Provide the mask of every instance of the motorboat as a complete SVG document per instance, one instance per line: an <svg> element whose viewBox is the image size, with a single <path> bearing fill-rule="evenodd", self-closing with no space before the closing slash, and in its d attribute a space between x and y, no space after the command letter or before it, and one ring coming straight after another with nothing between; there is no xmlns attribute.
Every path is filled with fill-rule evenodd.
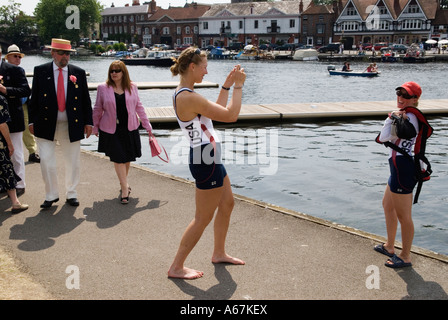
<svg viewBox="0 0 448 320"><path fill-rule="evenodd" d="M293 60L300 61L314 61L318 60L318 51L314 49L298 49L300 50L296 50L292 58Z"/></svg>
<svg viewBox="0 0 448 320"><path fill-rule="evenodd" d="M130 57L119 59L127 65L150 65L155 66L168 67L173 66L174 62L173 58L176 57L172 51L163 51L149 50L145 57Z"/></svg>
<svg viewBox="0 0 448 320"><path fill-rule="evenodd" d="M257 60L259 59L258 54L259 54L258 50L255 46L251 45L246 45L243 49L243 50L238 53L238 54L234 56L234 59L241 60Z"/></svg>
<svg viewBox="0 0 448 320"><path fill-rule="evenodd" d="M379 75L381 73L378 71L370 72L357 70L347 71L337 70L336 71L334 66L328 66L328 70L330 75L352 76L365 77L374 77Z"/></svg>

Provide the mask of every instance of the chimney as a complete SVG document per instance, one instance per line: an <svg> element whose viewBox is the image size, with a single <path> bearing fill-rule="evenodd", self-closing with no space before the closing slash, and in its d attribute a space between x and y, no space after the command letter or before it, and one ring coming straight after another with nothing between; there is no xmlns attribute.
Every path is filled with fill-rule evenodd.
<svg viewBox="0 0 448 320"><path fill-rule="evenodd" d="M299 13L301 14L303 11L303 2L304 1L300 0L299 7Z"/></svg>
<svg viewBox="0 0 448 320"><path fill-rule="evenodd" d="M139 6L140 5L139 0L133 0L132 6Z"/></svg>
<svg viewBox="0 0 448 320"><path fill-rule="evenodd" d="M157 7L156 2L155 0L151 0L150 5L150 13L154 13L155 12Z"/></svg>

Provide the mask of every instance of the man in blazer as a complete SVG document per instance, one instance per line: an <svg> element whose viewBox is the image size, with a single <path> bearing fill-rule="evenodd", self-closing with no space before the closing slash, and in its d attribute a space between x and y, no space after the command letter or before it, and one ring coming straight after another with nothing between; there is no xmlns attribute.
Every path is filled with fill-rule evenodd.
<svg viewBox="0 0 448 320"><path fill-rule="evenodd" d="M29 114L30 132L35 135L40 153L42 173L46 189L46 196L41 208L48 208L59 199L55 150L57 140L61 146L65 161L65 170L66 202L74 207L79 205L76 188L79 182L80 172L80 140L91 135L93 125L91 100L88 89L85 70L69 64L70 52L76 51L71 48L70 41L62 39L52 39L51 47L52 62L35 67L32 88L32 94L29 105Z"/></svg>
<svg viewBox="0 0 448 320"><path fill-rule="evenodd" d="M11 158L16 174L21 178L16 187L17 189L17 195L23 194L25 190L25 166L23 150L23 143L22 136L25 129L24 120L24 115L22 105L22 98L29 96L31 92L24 70L19 67L3 61L1 61L1 46L0 49L0 93L7 98L8 108L10 114L11 120L8 125L13 146L15 150Z"/></svg>

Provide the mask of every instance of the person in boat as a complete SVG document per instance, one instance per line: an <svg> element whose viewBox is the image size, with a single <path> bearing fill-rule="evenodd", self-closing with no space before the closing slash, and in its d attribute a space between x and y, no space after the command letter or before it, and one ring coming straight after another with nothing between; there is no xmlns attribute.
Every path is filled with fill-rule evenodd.
<svg viewBox="0 0 448 320"><path fill-rule="evenodd" d="M411 214L412 208L413 190L417 182L415 178L415 170L414 161L389 147L389 159L390 175L382 201L385 217L387 233L387 238L386 243L375 246L374 250L391 257L385 262L386 267L397 268L412 266L410 253L414 234L414 226ZM415 82L407 82L396 89L397 101L397 110L391 112L385 121L382 129L378 138L379 142L383 142L389 141L405 151L412 157L413 155L413 149L419 129L419 124L417 116L413 113L404 111L405 107L417 107L419 99L422 93L421 87ZM396 255L394 249L395 238L399 221L401 226L402 242L402 250L399 255Z"/></svg>
<svg viewBox="0 0 448 320"><path fill-rule="evenodd" d="M223 84L216 102L209 101L194 90L194 84L202 82L203 77L207 74L207 55L198 49L192 47L183 51L170 70L174 76L180 75L180 82L173 96L173 105L179 125L190 143L190 158L189 165L190 171L196 182L195 199L195 216L183 234L176 256L168 272L168 278L196 279L203 276L203 272L185 267L184 262L191 251L199 240L203 232L216 213L214 224L214 235L215 243L211 261L215 263L227 263L239 265L245 265L244 261L227 254L225 248L226 237L234 204L234 199L229 178L219 156L219 141L213 126L213 120L224 122L235 122L241 110L242 91L246 76L244 70L239 64L231 70ZM232 95L229 102L229 96L232 85L233 89Z"/></svg>
<svg viewBox="0 0 448 320"><path fill-rule="evenodd" d="M370 72L368 73L373 72L374 72L373 63L369 64L369 65L366 70L366 72Z"/></svg>
<svg viewBox="0 0 448 320"><path fill-rule="evenodd" d="M345 63L344 61L344 64L342 68L342 71L348 71L346 72L352 71L350 68L350 63L346 61Z"/></svg>

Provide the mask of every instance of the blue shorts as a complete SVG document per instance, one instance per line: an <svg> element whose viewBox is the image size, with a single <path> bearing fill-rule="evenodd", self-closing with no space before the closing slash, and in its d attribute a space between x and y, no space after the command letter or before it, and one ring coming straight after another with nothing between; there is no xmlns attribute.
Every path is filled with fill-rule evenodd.
<svg viewBox="0 0 448 320"><path fill-rule="evenodd" d="M389 158L390 176L388 182L390 189L393 193L406 194L412 193L417 181L415 177L415 166L413 161L408 158L404 156L396 156L396 167L392 158Z"/></svg>
<svg viewBox="0 0 448 320"><path fill-rule="evenodd" d="M189 165L190 171L196 183L196 188L205 190L217 188L223 186L224 179L227 174L226 170L220 160L216 161L214 157L215 153L211 144L207 144L196 148L190 148L190 158ZM220 159L220 153L218 152L216 159Z"/></svg>

